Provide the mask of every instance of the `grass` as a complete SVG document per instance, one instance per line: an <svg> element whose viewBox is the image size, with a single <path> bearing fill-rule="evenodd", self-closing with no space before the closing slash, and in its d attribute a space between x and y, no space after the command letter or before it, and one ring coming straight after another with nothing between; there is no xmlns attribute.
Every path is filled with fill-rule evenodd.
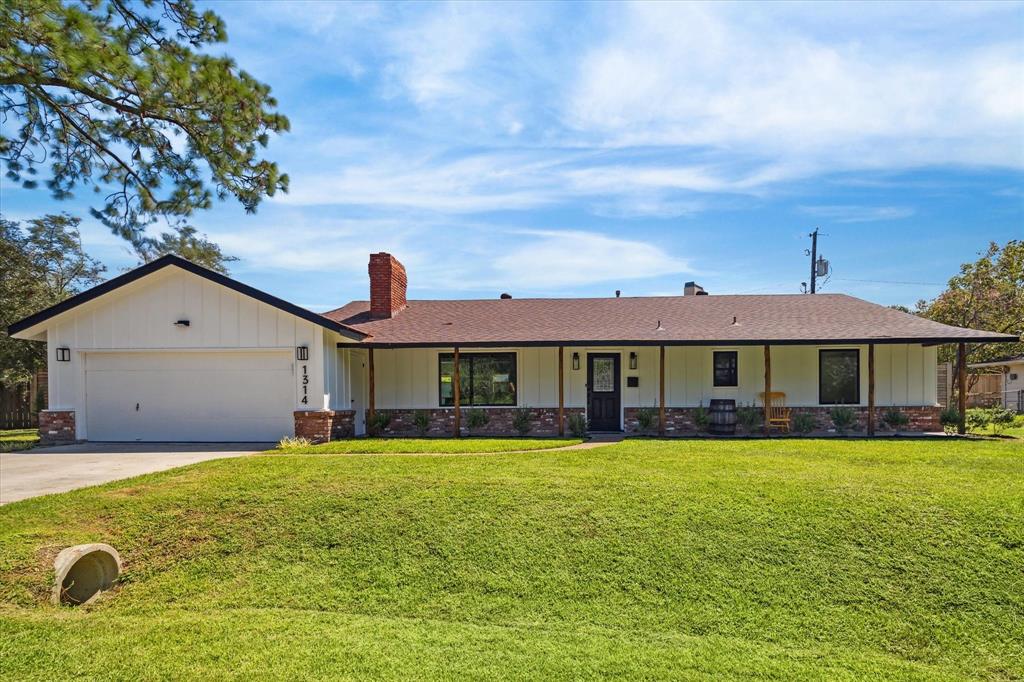
<svg viewBox="0 0 1024 682"><path fill-rule="evenodd" d="M0 668L8 679L39 680L76 676L113 678L440 678L507 679L622 677L640 679L1020 679L1024 665L1024 447L1012 441L632 441L597 449L476 457L371 457L276 455L220 460L0 507ZM125 581L118 590L79 610L48 606L50 564L60 547L98 539L112 543L125 557Z"/></svg>
<svg viewBox="0 0 1024 682"><path fill-rule="evenodd" d="M0 452L11 452L30 448L34 446L38 443L39 438L37 429L10 429L8 430L0 430Z"/></svg>
<svg viewBox="0 0 1024 682"><path fill-rule="evenodd" d="M356 439L331 441L323 444L284 448L273 451L291 454L402 454L423 453L446 454L473 453L492 453L548 449L578 444L582 440L567 438L557 439L553 438L543 439L534 438L520 439L492 438L360 438Z"/></svg>

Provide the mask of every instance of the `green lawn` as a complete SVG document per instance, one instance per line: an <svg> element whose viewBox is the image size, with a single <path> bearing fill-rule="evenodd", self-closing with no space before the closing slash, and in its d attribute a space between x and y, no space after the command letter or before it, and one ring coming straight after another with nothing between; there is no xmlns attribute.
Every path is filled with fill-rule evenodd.
<svg viewBox="0 0 1024 682"><path fill-rule="evenodd" d="M8 452L30 448L37 444L39 438L37 429L13 429L9 430L0 430L0 452Z"/></svg>
<svg viewBox="0 0 1024 682"><path fill-rule="evenodd" d="M947 440L894 441L630 441L599 449L465 457L337 457L277 454L218 460L93 488L0 506L0 669L6 679L103 678L437 678L508 679L622 677L641 679L1018 679L1024 676L1024 448L1019 442ZM50 563L64 545L104 540L121 550L127 573L119 590L80 610L48 606Z"/></svg>
<svg viewBox="0 0 1024 682"><path fill-rule="evenodd" d="M473 438L360 438L356 439L332 441L318 445L291 447L271 452L286 452L290 454L360 454L379 453L390 454L435 453L449 454L458 453L485 453L523 451L563 447L580 443L581 439L539 439Z"/></svg>

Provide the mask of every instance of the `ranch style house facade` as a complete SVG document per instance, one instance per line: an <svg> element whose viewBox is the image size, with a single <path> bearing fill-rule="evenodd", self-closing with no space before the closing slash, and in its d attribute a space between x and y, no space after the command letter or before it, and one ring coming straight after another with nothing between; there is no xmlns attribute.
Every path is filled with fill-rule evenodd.
<svg viewBox="0 0 1024 682"><path fill-rule="evenodd" d="M516 415L528 408L530 435L562 435L573 415L582 415L590 431L637 431L643 416L662 435L694 435L698 412L714 406L764 406L764 394L778 397L792 414L810 414L822 430L830 428L829 410L843 404L855 412L858 430L874 434L884 411L896 407L910 419L905 430L940 430L936 385L936 345L1013 341L1017 337L944 325L845 295L708 295L689 282L682 296L521 299L503 295L492 300L406 300L407 274L401 263L388 253L375 253L369 259L370 297L319 315L175 256L164 256L10 326L11 336L47 343L49 408L39 414L42 441L274 441L293 434L317 441L367 434L375 425L394 435L514 435ZM488 418L470 429L469 414L480 409Z"/></svg>

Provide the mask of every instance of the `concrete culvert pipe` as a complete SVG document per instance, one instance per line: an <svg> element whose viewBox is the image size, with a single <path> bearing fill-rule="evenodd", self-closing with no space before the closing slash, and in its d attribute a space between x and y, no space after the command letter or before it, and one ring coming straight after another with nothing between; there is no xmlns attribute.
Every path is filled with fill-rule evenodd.
<svg viewBox="0 0 1024 682"><path fill-rule="evenodd" d="M86 603L103 591L111 588L120 575L122 566L119 554L112 546L100 543L94 543L70 547L60 552L54 561L55 581L51 601L55 604L78 605Z"/></svg>

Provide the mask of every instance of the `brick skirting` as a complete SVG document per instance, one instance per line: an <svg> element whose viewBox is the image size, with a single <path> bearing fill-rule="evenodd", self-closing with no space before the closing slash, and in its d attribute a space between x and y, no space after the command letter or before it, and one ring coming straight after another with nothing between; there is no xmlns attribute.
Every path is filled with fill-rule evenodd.
<svg viewBox="0 0 1024 682"><path fill-rule="evenodd" d="M76 441L76 434L75 411L71 410L41 410L39 414L39 427L40 443L44 445L71 443Z"/></svg>
<svg viewBox="0 0 1024 682"><path fill-rule="evenodd" d="M411 409L378 409L378 413L388 414L390 420L382 436L427 436L442 437L451 436L454 431L454 409L449 408L419 410ZM516 408L462 408L461 413L461 435L500 436L519 436L518 432L513 425ZM527 436L558 436L558 408L530 408L531 418L531 428ZM488 423L484 426L472 429L468 427L470 411L474 409L483 409L488 416ZM415 422L417 412L427 413L429 426L423 435ZM583 408L564 408L565 433L569 434L568 420L572 414L583 414Z"/></svg>
<svg viewBox="0 0 1024 682"><path fill-rule="evenodd" d="M295 436L305 438L314 443L319 443L354 436L354 410L323 411L294 411L295 431Z"/></svg>
<svg viewBox="0 0 1024 682"><path fill-rule="evenodd" d="M909 423L900 430L906 433L943 431L940 420L941 406L912 406L895 408L909 418ZM694 419L696 408L684 408L666 407L666 435L693 435L697 433ZM792 412L794 417L798 414L809 414L814 418L816 425L815 431L827 431L834 428L831 419L832 407L816 406L814 407L793 407ZM850 406L856 417L854 426L850 428L851 432L866 432L868 407L862 406ZM637 418L640 408L626 407L625 411L625 432L641 434ZM891 407L875 407L876 433L890 432L883 423L882 417ZM658 435L658 409L654 406L654 419L651 427L646 433L650 435ZM737 436L745 433L743 427L737 423Z"/></svg>

